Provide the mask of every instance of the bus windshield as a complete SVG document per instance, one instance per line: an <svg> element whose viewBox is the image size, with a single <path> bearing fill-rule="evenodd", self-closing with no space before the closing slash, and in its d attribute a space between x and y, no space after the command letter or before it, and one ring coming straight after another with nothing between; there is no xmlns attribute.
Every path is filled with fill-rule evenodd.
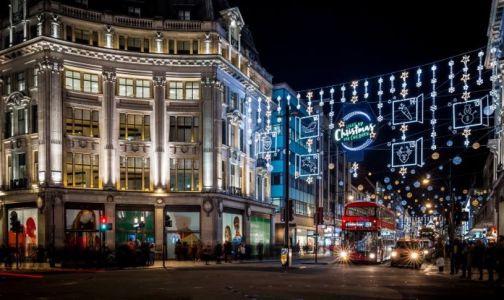
<svg viewBox="0 0 504 300"><path fill-rule="evenodd" d="M376 246L377 232L363 231L349 231L345 233L346 239L347 244L353 251L362 253L371 252L376 252Z"/></svg>
<svg viewBox="0 0 504 300"><path fill-rule="evenodd" d="M346 212L346 216L355 217L375 217L376 215L376 208L374 207L347 207Z"/></svg>

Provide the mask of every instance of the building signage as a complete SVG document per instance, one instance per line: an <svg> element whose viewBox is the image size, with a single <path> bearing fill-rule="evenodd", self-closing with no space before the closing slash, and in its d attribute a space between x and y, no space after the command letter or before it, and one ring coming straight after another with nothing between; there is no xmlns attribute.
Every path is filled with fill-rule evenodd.
<svg viewBox="0 0 504 300"><path fill-rule="evenodd" d="M370 222L347 222L346 225L347 228L370 228L372 227L372 223Z"/></svg>
<svg viewBox="0 0 504 300"><path fill-rule="evenodd" d="M338 127L335 131L335 140L340 143L346 150L353 151L359 151L369 146L374 140L376 136L376 123L373 123L371 117L366 113L362 111L353 111L344 116L342 120L338 123Z"/></svg>

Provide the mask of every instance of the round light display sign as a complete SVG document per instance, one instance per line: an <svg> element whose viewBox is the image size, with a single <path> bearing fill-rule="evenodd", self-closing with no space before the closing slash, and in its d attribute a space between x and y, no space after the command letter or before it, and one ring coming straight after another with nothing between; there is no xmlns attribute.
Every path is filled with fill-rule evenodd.
<svg viewBox="0 0 504 300"><path fill-rule="evenodd" d="M353 111L345 115L342 120L338 123L338 127L335 131L335 140L341 144L344 149L351 151L359 151L364 149L370 145L376 138L376 133L375 131L376 125L368 114L362 111Z"/></svg>

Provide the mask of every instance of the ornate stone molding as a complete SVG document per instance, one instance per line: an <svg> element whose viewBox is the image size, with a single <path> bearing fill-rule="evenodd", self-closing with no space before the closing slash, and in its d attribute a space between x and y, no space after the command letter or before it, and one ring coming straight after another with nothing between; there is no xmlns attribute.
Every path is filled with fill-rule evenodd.
<svg viewBox="0 0 504 300"><path fill-rule="evenodd" d="M155 87L164 87L166 83L166 76L160 75L155 75L157 76L153 76L153 82Z"/></svg>
<svg viewBox="0 0 504 300"><path fill-rule="evenodd" d="M31 100L30 98L26 96L22 93L18 91L16 91L12 93L6 98L6 106L19 107L24 106L29 104Z"/></svg>
<svg viewBox="0 0 504 300"><path fill-rule="evenodd" d="M103 79L106 82L110 82L115 83L117 79L116 74L116 72L112 70L104 70L102 71Z"/></svg>
<svg viewBox="0 0 504 300"><path fill-rule="evenodd" d="M44 55L38 62L39 72L49 71L53 73L58 74L64 70L64 69L63 65L61 61L51 56L50 55L50 51L48 50L44 50L45 54Z"/></svg>
<svg viewBox="0 0 504 300"><path fill-rule="evenodd" d="M214 77L210 76L207 77L202 77L201 83L203 87L212 87L221 88L223 83Z"/></svg>

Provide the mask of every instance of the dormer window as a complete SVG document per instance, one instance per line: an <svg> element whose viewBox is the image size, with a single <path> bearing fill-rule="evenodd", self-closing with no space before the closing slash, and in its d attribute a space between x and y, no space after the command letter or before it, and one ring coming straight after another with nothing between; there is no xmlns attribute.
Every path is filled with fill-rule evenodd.
<svg viewBox="0 0 504 300"><path fill-rule="evenodd" d="M137 7L133 7L132 6L128 7L128 15L136 17L141 17L141 8Z"/></svg>
<svg viewBox="0 0 504 300"><path fill-rule="evenodd" d="M178 16L179 20L191 20L190 11L188 10L179 10L178 12Z"/></svg>

